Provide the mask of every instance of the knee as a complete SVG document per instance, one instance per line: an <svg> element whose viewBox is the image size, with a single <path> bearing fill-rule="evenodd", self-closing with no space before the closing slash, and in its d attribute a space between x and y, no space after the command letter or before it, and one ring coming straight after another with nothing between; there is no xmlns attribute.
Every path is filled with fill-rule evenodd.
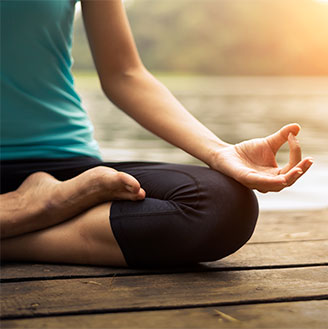
<svg viewBox="0 0 328 329"><path fill-rule="evenodd" d="M254 231L258 216L258 204L257 199L253 191L240 184L233 179L217 172L207 173L206 178L202 180L204 194L203 197L203 215L198 223L199 227L199 236L197 248L199 252L198 261L214 261L229 255L237 250L245 244L250 238Z"/></svg>
<svg viewBox="0 0 328 329"><path fill-rule="evenodd" d="M189 263L212 261L222 258L234 252L247 242L254 230L258 214L258 206L256 197L252 191L230 178L220 173L204 167L190 166L186 174L174 170L175 183L169 194L165 195L165 200L148 198L140 203L123 201L115 202L111 210L111 224L118 233L123 223L126 228L120 246L126 251L124 255L130 254L127 261L130 266L147 266L179 265ZM147 214L141 216L142 222L136 219L135 213L140 213L140 207L147 210ZM113 216L115 208L119 214L124 213L124 222L121 215L117 217ZM134 241L133 248L128 248L128 241L132 245L131 241ZM123 210L118 212L118 207Z"/></svg>

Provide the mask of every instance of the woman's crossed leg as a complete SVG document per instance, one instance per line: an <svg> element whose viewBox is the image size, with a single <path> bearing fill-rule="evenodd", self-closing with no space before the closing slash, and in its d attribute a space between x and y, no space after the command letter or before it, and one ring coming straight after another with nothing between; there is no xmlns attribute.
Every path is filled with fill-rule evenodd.
<svg viewBox="0 0 328 329"><path fill-rule="evenodd" d="M215 260L227 256L241 247L250 237L254 229L258 213L257 202L253 192L230 178L215 171L202 167L182 165L142 163L123 163L119 164L103 163L102 166L110 166L130 174L136 178L147 193L147 197L141 201L121 200L99 204L64 222L44 229L2 241L2 257L6 260L22 260L122 266L151 266L172 265Z"/></svg>
<svg viewBox="0 0 328 329"><path fill-rule="evenodd" d="M116 241L110 226L109 219L110 201L96 206L71 219L51 227L11 238L6 239L1 241L1 257L3 260L20 261L27 261L60 263L101 265L126 266L126 262L119 246Z"/></svg>

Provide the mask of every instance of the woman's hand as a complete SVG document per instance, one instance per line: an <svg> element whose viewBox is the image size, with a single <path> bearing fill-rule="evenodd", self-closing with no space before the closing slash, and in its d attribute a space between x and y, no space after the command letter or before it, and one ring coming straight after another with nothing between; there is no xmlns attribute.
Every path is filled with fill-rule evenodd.
<svg viewBox="0 0 328 329"><path fill-rule="evenodd" d="M250 140L234 145L229 145L221 149L217 155L215 162L212 168L222 172L238 181L249 188L258 190L263 193L271 191L279 191L288 186L293 184L309 169L313 162L312 158L306 158L302 160L301 149L298 141L295 136L299 133L300 127L298 124L289 124L280 129L279 131L265 138L259 138ZM278 167L275 157L277 152L287 140L290 150L289 163L282 168Z"/></svg>

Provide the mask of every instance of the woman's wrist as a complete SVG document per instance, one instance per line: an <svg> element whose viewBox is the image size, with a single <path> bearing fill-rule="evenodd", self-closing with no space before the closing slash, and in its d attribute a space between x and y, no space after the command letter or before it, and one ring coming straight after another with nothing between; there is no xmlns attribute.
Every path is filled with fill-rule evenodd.
<svg viewBox="0 0 328 329"><path fill-rule="evenodd" d="M209 149L208 153L208 157L207 161L203 161L211 168L217 170L218 168L218 159L219 159L223 149L225 149L228 147L232 146L232 144L227 143L219 139L217 139Z"/></svg>

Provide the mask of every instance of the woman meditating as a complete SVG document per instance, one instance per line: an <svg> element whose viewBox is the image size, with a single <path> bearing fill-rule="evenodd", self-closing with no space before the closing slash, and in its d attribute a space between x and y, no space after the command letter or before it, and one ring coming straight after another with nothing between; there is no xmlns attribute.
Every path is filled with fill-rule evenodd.
<svg viewBox="0 0 328 329"><path fill-rule="evenodd" d="M247 242L253 232L258 215L258 204L252 188L262 192L279 191L291 185L307 171L313 162L311 158L302 159L300 145L295 137L301 128L296 124L289 124L267 137L250 140L234 145L222 141L191 115L166 88L147 71L139 57L121 0L81 0L83 18L90 46L103 91L110 101L148 130L204 162L208 167L162 163L138 162L103 162L97 144L93 137L93 128L75 90L71 70L71 45L75 0L19 1L0 1L1 11L1 214L1 260L94 264L118 266L149 266L176 265L217 260L234 252ZM277 166L275 156L280 147L288 141L290 149L290 161L282 169Z"/></svg>

